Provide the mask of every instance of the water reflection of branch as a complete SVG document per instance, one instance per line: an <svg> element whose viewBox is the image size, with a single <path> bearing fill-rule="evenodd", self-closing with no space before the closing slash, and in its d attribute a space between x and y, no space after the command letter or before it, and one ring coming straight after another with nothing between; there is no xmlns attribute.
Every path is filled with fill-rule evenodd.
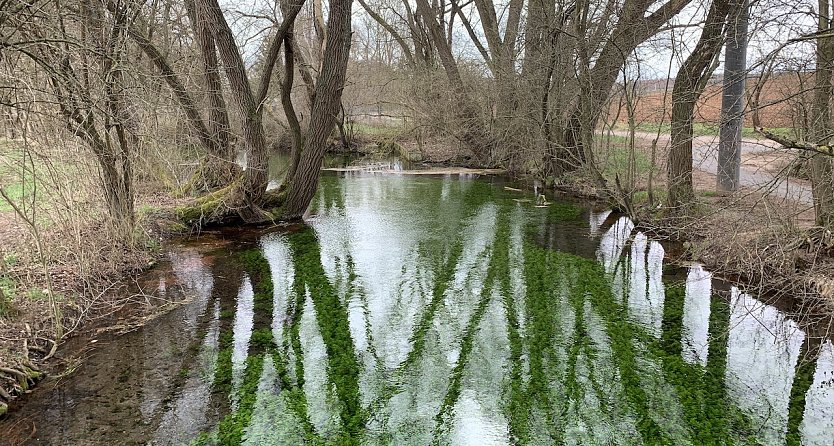
<svg viewBox="0 0 834 446"><path fill-rule="evenodd" d="M355 347L350 333L347 310L343 306L338 295L329 281L321 263L320 249L314 232L309 228L290 235L290 243L296 277L301 279L309 290L315 308L316 318L326 350L328 360L327 373L328 379L335 388L337 396L341 403L340 418L346 435L344 439L350 444L358 441L360 431L365 427L366 415L362 409L359 396L359 366L355 354Z"/></svg>
<svg viewBox="0 0 834 446"><path fill-rule="evenodd" d="M493 239L491 253L489 262L480 297L475 309L462 333L462 338L460 344L460 351L457 362L451 373L446 394L443 400L440 410L435 417L435 438L439 437L441 427L445 421L445 417L454 406L459 398L461 382L468 357L472 349L475 335L479 325L493 296L493 291L499 268L507 269L508 263L508 244L506 215L499 214L496 226L496 233Z"/></svg>

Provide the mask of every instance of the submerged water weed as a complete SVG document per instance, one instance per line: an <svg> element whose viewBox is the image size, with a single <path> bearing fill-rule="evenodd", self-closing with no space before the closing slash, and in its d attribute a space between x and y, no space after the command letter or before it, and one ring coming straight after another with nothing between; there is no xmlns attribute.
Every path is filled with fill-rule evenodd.
<svg viewBox="0 0 834 446"><path fill-rule="evenodd" d="M269 264L260 248L253 248L240 253L239 256L244 269L249 275L253 284L253 300L254 304L253 309L256 315L271 317L273 309L274 291L274 286L270 276L271 272Z"/></svg>
<svg viewBox="0 0 834 446"><path fill-rule="evenodd" d="M502 322L506 327L508 362L499 381L503 418L511 444L716 444L753 444L756 433L750 418L731 404L726 387L729 313L727 301L713 295L709 315L709 354L704 364L687 362L682 341L685 288L677 284L666 284L659 331L640 322L631 306L612 293L611 279L597 261L537 245L536 230L544 223L557 232L561 221L576 227L582 210L569 204L533 209L476 187L459 205L454 216L441 216L436 231L414 243L413 262L398 268L401 276L392 299L401 302L404 288L414 294L411 321L402 343L409 344L398 365L385 367L385 349L375 350L374 309L369 305L357 261L350 253L338 253L335 277L328 277L324 265L329 265L315 231L309 228L287 235L294 275L280 339L273 339L273 332L257 322L250 338L250 353L238 395L238 409L219 424L215 437L220 444L241 444L257 401L257 384L269 351L283 403L269 407L290 412L308 444L357 445L367 440L385 444L429 438L441 445L454 430L464 389L469 389L469 378L481 372L473 362L480 342L491 342L481 328L492 301L503 304ZM298 327L306 305L313 312L326 355L319 366L336 401L327 414L337 420L338 432L316 432L308 413L303 352L310 350ZM255 252L240 256L248 276L252 278L257 312L273 311L269 263ZM442 371L429 401L428 429L422 416L388 414L421 387L409 380L433 379L428 373ZM788 444L798 444L804 394L813 379L813 368L801 366L795 378L787 434ZM231 392L231 337L223 333L216 381ZM471 221L494 218L495 236L484 244L465 233L479 227ZM444 330L450 323L455 344L438 356L435 333ZM374 360L364 362L351 334L352 317L356 334L364 332L365 350ZM330 190L324 202L328 208L342 209L338 191ZM482 288L464 299L453 293L477 286ZM469 264L485 266L475 279ZM380 345L390 342L383 331Z"/></svg>
<svg viewBox="0 0 834 446"><path fill-rule="evenodd" d="M338 294L328 279L321 263L320 249L314 231L308 228L290 235L289 239L297 281L304 285L305 290L309 292L315 308L316 318L327 353L327 377L335 388L340 407L340 417L343 431L340 438L336 440L336 444L357 444L367 419L367 413L361 408L359 389L359 377L360 369L350 331L347 310L341 302ZM296 293L302 293L301 289L297 286Z"/></svg>
<svg viewBox="0 0 834 446"><path fill-rule="evenodd" d="M219 424L217 430L217 444L224 446L236 446L241 444L243 440L246 427L249 426L252 416L253 409L257 398L257 389L264 363L264 354L247 357L246 365L241 386L238 392L239 397L238 408L233 412L225 417Z"/></svg>
<svg viewBox="0 0 834 446"><path fill-rule="evenodd" d="M816 370L816 363L815 359L819 357L819 352L812 354L811 349L814 348L818 349L822 346L815 345L811 347L812 340L807 335L800 350L796 371L791 389L790 401L788 411L788 422L786 440L787 446L800 446L801 442L800 426L804 415L806 403L806 394L813 384Z"/></svg>
<svg viewBox="0 0 834 446"><path fill-rule="evenodd" d="M465 368L468 363L469 356L473 348L476 332L492 298L498 275L508 275L509 231L508 216L502 212L497 217L495 236L487 269L479 299L473 312L463 331L457 363L451 372L449 379L449 385L442 403L440 411L435 418L436 425L434 438L438 438L442 427L448 421L449 413L453 408L460 397L462 380ZM499 292L504 291L499 287Z"/></svg>
<svg viewBox="0 0 834 446"><path fill-rule="evenodd" d="M213 385L215 394L227 395L237 401L236 407L220 421L212 435L200 435L196 444L212 444L210 440L224 446L239 445L243 441L245 428L249 425L257 395L257 388L263 368L264 355L274 350L274 342L271 330L262 326L263 320L271 319L273 307L273 286L268 263L259 249L253 249L239 253L242 269L248 273L249 280L253 283L253 308L256 324L249 336L247 356L239 388L233 388L233 379L234 371L233 360L235 336L228 326L220 333L218 343L218 357L214 374ZM230 308L219 312L221 319L227 320L232 315L238 316Z"/></svg>

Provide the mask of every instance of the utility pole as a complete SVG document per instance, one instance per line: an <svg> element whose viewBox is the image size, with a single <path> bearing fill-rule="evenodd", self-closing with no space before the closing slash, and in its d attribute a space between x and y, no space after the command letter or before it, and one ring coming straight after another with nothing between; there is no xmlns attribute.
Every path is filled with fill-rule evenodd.
<svg viewBox="0 0 834 446"><path fill-rule="evenodd" d="M741 140L745 103L746 63L749 5L748 0L730 0L741 3L738 14L730 26L726 45L719 143L717 181L717 191L722 192L735 192L739 187L741 152Z"/></svg>

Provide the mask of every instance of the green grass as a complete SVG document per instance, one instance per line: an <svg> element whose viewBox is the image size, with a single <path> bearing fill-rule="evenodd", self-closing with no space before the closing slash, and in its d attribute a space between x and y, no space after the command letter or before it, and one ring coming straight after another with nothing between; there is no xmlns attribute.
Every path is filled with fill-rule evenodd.
<svg viewBox="0 0 834 446"><path fill-rule="evenodd" d="M346 130L349 134L352 130L352 133L357 136L363 136L376 139L381 138L393 138L401 134L403 131L402 127L396 126L377 125L357 122L354 122L346 125Z"/></svg>
<svg viewBox="0 0 834 446"><path fill-rule="evenodd" d="M56 188L63 188L84 176L88 175L81 166L56 152L36 155L25 147L20 141L10 141L6 139L0 138L0 186L12 201L19 207L26 201L28 209L33 202L36 207L42 208L49 207L51 203L61 200L61 194L56 193ZM13 211L13 207L5 200L0 197L0 212L8 212ZM38 194L32 196L36 188Z"/></svg>
<svg viewBox="0 0 834 446"><path fill-rule="evenodd" d="M639 132L652 133L659 133L663 135L667 135L671 133L671 125L667 123L662 124L645 122L637 125L635 129ZM718 136L720 128L717 124L699 123L694 123L693 128L693 136ZM791 138L797 138L798 129L780 127L782 128L768 128L768 131L780 136ZM753 139L765 139L762 135L756 132L750 127L746 127L742 129L742 137ZM616 124L615 129L619 131L627 131L629 127L623 124Z"/></svg>
<svg viewBox="0 0 834 446"><path fill-rule="evenodd" d="M26 292L26 297L31 300L36 301L42 301L47 299L49 295L42 290L33 288Z"/></svg>
<svg viewBox="0 0 834 446"><path fill-rule="evenodd" d="M0 276L0 291L2 291L0 298L0 317L7 317L13 313L14 309L12 306L12 297L15 293L16 289L16 283L11 279L4 276Z"/></svg>
<svg viewBox="0 0 834 446"><path fill-rule="evenodd" d="M2 185L2 188L6 195L16 204L21 202L25 198L30 198L34 187L34 182L29 178L24 182L15 182ZM13 208L4 198L0 197L0 212L6 212L13 211ZM37 199L43 198L43 194L38 190Z"/></svg>
<svg viewBox="0 0 834 446"><path fill-rule="evenodd" d="M613 179L618 176L622 182L627 177L631 152L628 148L621 146L617 146L612 144L607 151L600 156L599 160L599 164L603 166L603 174L606 178ZM640 151L634 151L634 173L636 178L646 177L653 168L656 174L659 168L652 166L649 157L644 153Z"/></svg>

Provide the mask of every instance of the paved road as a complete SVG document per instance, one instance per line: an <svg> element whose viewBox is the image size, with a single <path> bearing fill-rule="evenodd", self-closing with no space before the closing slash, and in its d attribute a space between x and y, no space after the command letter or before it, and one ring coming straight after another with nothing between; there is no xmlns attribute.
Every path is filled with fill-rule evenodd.
<svg viewBox="0 0 834 446"><path fill-rule="evenodd" d="M779 144L769 140L743 139L742 144L742 162L740 174L740 182L743 187L769 192L773 196L787 199L812 206L813 202L811 186L807 181L792 179L788 181L784 173L776 175L763 167L773 160L773 151L782 149ZM718 136L701 136L693 139L693 162L694 168L715 175L718 168L717 156L718 150ZM657 134L637 131L636 136L641 139L652 141ZM658 145L668 147L669 141L669 135L661 135ZM615 131L614 135L627 136L627 131Z"/></svg>

